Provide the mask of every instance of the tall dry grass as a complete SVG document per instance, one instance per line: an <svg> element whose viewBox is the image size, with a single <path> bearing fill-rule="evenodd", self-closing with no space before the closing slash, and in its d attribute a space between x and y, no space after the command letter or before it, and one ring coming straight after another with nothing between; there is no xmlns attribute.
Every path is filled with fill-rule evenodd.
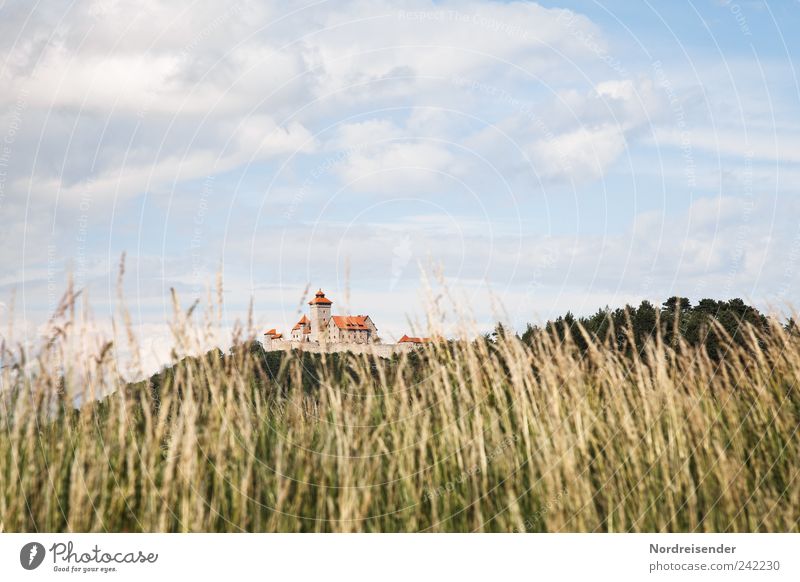
<svg viewBox="0 0 800 582"><path fill-rule="evenodd" d="M303 385L302 357L285 357L277 374L264 374L259 350L233 349L233 355L184 361L156 395L147 381L126 386L115 355L120 349L136 354L136 339L122 317L111 343L86 340L69 296L52 324L52 335L32 354L4 342L0 438L0 529L7 531L605 531L798 531L799 509L800 341L777 326L766 338L749 329L750 347L729 343L726 358L715 363L700 349L653 342L628 355L593 340L587 353L543 334L530 346L518 340L437 342L418 354L393 360L321 357L314 371L315 386ZM175 310L175 357L188 353L214 325L213 317L199 322ZM100 405L86 401L110 393Z"/></svg>

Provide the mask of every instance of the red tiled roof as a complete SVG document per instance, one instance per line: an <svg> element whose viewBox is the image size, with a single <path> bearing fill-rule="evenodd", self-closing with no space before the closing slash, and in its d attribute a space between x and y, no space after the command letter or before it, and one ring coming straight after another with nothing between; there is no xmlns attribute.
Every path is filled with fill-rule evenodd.
<svg viewBox="0 0 800 582"><path fill-rule="evenodd" d="M397 342L400 343L426 343L430 342L430 338L412 337L405 335Z"/></svg>
<svg viewBox="0 0 800 582"><path fill-rule="evenodd" d="M276 332L275 328L268 330L264 335L269 337L272 339L279 339L283 337L281 333Z"/></svg>
<svg viewBox="0 0 800 582"><path fill-rule="evenodd" d="M367 316L332 316L331 319L339 329L348 330L368 330L370 329L366 322Z"/></svg>
<svg viewBox="0 0 800 582"><path fill-rule="evenodd" d="M301 319L298 322L292 329L292 331L299 329L301 327L306 326L311 323L310 322L307 317L304 314Z"/></svg>
<svg viewBox="0 0 800 582"><path fill-rule="evenodd" d="M315 298L310 301L308 305L312 305L319 304L328 305L332 304L332 301L326 298L324 293L321 289L315 294Z"/></svg>

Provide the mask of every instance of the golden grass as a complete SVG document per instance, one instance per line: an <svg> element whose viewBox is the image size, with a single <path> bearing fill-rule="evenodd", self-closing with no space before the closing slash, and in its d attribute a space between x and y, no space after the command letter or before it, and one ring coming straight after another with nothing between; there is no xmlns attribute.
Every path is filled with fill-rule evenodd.
<svg viewBox="0 0 800 582"><path fill-rule="evenodd" d="M716 532L797 531L800 505L800 392L800 341L777 325L759 348L755 331L750 329L751 348L729 344L725 360L714 363L702 350L653 342L632 357L594 341L587 353L543 335L531 347L518 340L437 342L415 357L389 361L364 357L320 358L314 387L303 386L302 358L285 357L277 375L259 373L259 352L236 348L232 357L186 361L156 399L147 382L125 387L115 356L117 345L136 350L135 339L124 324L117 343L98 342L85 356L86 341L68 299L53 323L53 336L32 354L4 343L2 379L0 442L0 529L4 531L549 531L712 531ZM185 354L214 325L179 316L174 324L177 355ZM73 399L112 392L104 403L72 408Z"/></svg>

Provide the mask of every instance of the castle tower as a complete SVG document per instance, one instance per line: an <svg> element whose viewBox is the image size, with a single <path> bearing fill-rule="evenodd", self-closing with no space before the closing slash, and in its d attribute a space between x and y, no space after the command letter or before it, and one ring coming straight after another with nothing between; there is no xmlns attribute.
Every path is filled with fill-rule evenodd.
<svg viewBox="0 0 800 582"><path fill-rule="evenodd" d="M332 301L326 298L324 293L321 289L315 294L315 298L310 301L311 341L324 342L327 338L326 329L331 316L331 309Z"/></svg>

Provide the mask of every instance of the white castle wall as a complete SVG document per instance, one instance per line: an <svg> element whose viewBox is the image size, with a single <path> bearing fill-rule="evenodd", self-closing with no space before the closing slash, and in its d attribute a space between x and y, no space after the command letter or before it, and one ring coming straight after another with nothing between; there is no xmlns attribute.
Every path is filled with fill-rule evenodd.
<svg viewBox="0 0 800 582"><path fill-rule="evenodd" d="M321 344L314 342L305 342L265 339L263 343L265 351L289 351L295 349L313 353L333 353L350 352L356 354L368 354L383 357L390 357L395 354L413 351L417 345L412 343L392 344L366 344L344 343L331 343Z"/></svg>

